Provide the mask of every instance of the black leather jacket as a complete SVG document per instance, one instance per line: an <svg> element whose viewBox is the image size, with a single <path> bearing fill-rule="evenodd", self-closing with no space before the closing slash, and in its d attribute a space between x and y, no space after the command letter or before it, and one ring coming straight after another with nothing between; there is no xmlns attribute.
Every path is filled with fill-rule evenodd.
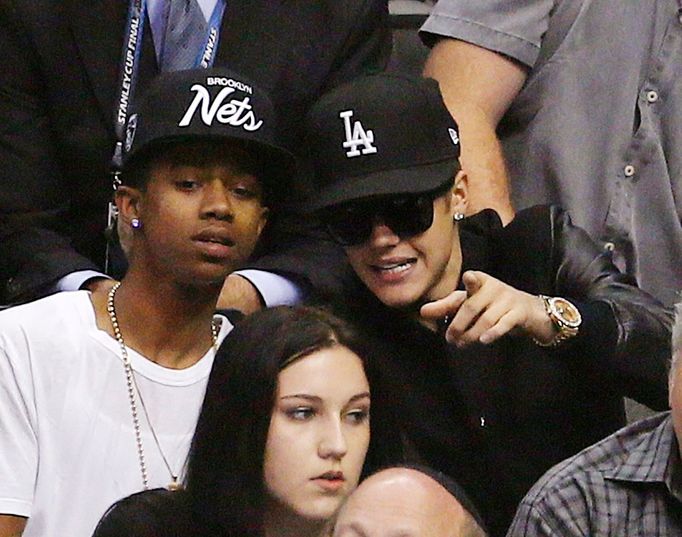
<svg viewBox="0 0 682 537"><path fill-rule="evenodd" d="M352 303L353 317L380 336L386 359L387 380L394 395L398 419L409 442L422 461L455 477L469 491L487 522L491 535L504 535L518 504L530 487L549 467L624 426L623 395L658 409L667 408L667 366L670 355L671 313L652 297L637 288L631 278L620 273L583 230L572 225L568 215L556 207L540 206L519 212L513 223L503 228L497 214L488 210L466 220L461 229L463 270L481 270L527 293L566 297L578 307L584 319L579 334L556 349L538 347L528 336L508 336L489 346L477 345L462 350L446 344L443 335L427 330L403 313L389 310L365 292Z"/></svg>
<svg viewBox="0 0 682 537"><path fill-rule="evenodd" d="M325 299L333 298L340 312L375 336L379 350L373 359L384 361L385 381L395 407L395 415L410 448L420 461L453 476L463 484L481 511L493 536L504 534L518 503L536 480L554 464L615 431L625 423L623 395L657 409L667 408L667 366L670 355L670 329L673 316L656 299L637 288L632 278L620 273L601 249L557 207L539 206L519 212L513 222L503 228L497 214L489 209L464 220L460 226L464 270L481 270L527 293L566 297L578 307L584 319L579 334L556 349L538 347L528 336L507 336L492 345L475 345L462 350L446 344L443 334L429 331L404 312L387 309L356 280L341 285L339 262L327 261L334 270L306 263L304 251L262 266L299 278Z"/></svg>

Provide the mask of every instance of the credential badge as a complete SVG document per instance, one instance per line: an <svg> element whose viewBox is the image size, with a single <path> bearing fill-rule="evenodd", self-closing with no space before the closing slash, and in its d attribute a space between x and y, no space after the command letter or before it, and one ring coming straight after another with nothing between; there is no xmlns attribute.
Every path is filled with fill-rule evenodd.
<svg viewBox="0 0 682 537"><path fill-rule="evenodd" d="M129 152L132 146L134 139L136 131L137 125L137 114L133 114L129 117L126 129L126 133L125 144L124 148L126 152Z"/></svg>
<svg viewBox="0 0 682 537"><path fill-rule="evenodd" d="M341 111L339 117L343 118L346 138L342 146L347 149L346 155L350 158L362 155L377 153L377 148L373 145L374 139L374 134L372 130L365 130L360 121L355 121L351 126L351 118L353 114L353 110ZM360 151L360 146L363 146Z"/></svg>

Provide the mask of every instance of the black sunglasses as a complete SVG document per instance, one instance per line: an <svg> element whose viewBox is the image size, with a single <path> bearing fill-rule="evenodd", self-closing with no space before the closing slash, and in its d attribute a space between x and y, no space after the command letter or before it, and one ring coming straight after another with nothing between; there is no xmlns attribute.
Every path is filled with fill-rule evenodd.
<svg viewBox="0 0 682 537"><path fill-rule="evenodd" d="M416 194L392 196L351 202L325 210L321 216L329 234L335 241L344 246L352 246L362 244L370 238L374 225L378 222L383 223L402 239L414 236L425 232L433 224L433 201L450 189L451 183L430 192Z"/></svg>

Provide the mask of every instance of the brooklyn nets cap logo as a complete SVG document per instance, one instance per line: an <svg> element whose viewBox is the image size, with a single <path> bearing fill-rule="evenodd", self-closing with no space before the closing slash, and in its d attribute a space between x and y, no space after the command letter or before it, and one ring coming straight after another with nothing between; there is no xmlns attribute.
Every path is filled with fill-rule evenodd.
<svg viewBox="0 0 682 537"><path fill-rule="evenodd" d="M350 158L362 155L377 153L377 148L373 145L374 141L374 134L372 130L365 130L360 121L355 121L351 126L351 118L353 114L353 110L341 111L339 117L343 118L346 138L342 146L347 149L346 156ZM363 148L360 150L360 145Z"/></svg>
<svg viewBox="0 0 682 537"><path fill-rule="evenodd" d="M223 87L213 100L208 90L201 84L194 84L190 90L196 94L177 126L186 127L190 125L198 108L200 120L207 126L212 126L214 121L224 125L240 127L247 131L252 132L258 130L263 124L263 120L257 118L250 102L250 97L246 96L242 100L236 98L226 99L237 90L234 86L240 84L245 87L251 88L236 81L231 87ZM225 85L216 83L221 79L217 77L209 77L207 85Z"/></svg>

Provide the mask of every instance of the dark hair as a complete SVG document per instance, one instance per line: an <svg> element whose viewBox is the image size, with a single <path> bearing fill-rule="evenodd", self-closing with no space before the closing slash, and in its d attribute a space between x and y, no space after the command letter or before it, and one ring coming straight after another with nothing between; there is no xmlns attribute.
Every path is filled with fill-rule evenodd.
<svg viewBox="0 0 682 537"><path fill-rule="evenodd" d="M376 401L371 368L366 360L372 352L364 338L343 321L320 309L282 306L263 310L248 317L236 326L220 347L209 379L205 398L190 452L187 479L187 494L195 524L206 534L240 536L260 535L266 495L263 479L263 466L265 447L275 396L279 372L291 362L324 348L340 345L347 347L362 359L372 390L372 432L365 469L373 468L386 463L392 456L391 448L398 450L398 437L387 438L394 429L385 418L374 415L383 405ZM384 434L380 426L373 426L376 420L389 430ZM386 445L387 451L377 449L376 445Z"/></svg>
<svg viewBox="0 0 682 537"><path fill-rule="evenodd" d="M158 488L133 494L114 503L103 515L94 532L93 537L187 537L193 534L180 492L172 492L166 489Z"/></svg>

